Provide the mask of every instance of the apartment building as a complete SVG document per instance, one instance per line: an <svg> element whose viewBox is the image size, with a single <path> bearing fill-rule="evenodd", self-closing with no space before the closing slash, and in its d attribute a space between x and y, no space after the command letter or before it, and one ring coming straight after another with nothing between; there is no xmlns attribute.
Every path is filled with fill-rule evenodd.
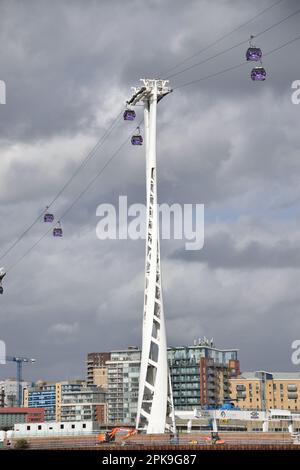
<svg viewBox="0 0 300 470"><path fill-rule="evenodd" d="M61 405L62 398L65 392L72 391L79 391L84 386L84 382L80 380L75 381L49 382L38 381L32 386L24 390L23 397L24 406L31 408L44 408L45 412L45 421L60 421Z"/></svg>
<svg viewBox="0 0 300 470"><path fill-rule="evenodd" d="M17 392L18 386L17 381L14 379L3 379L5 380L0 380L0 394L2 398L3 404L3 406L10 407L16 407L17 405L17 398L18 390ZM22 386L22 390L29 387L30 383L25 381L22 381L21 386Z"/></svg>
<svg viewBox="0 0 300 470"><path fill-rule="evenodd" d="M74 391L67 391L63 393L60 409L60 419L62 422L87 421L94 421L103 424L107 422L106 390L104 391L98 387L95 386L91 387L85 387L80 390Z"/></svg>
<svg viewBox="0 0 300 470"><path fill-rule="evenodd" d="M240 376L230 379L231 399L235 401L241 409L253 409L258 410L279 409L295 411L300 411L300 372L273 372L257 371L255 372L243 372Z"/></svg>
<svg viewBox="0 0 300 470"><path fill-rule="evenodd" d="M230 386L229 379L240 374L240 365L237 357L238 349L219 349L214 346L213 340L209 341L205 338L194 341L194 346L176 347L168 349L168 356L173 392L173 396L175 409L182 410L190 410L202 406L217 406L223 403L230 400Z"/></svg>
<svg viewBox="0 0 300 470"><path fill-rule="evenodd" d="M106 362L110 360L110 352L94 352L92 353L88 353L86 362L87 374L87 386L97 385L107 389L107 375Z"/></svg>
<svg viewBox="0 0 300 470"><path fill-rule="evenodd" d="M230 378L240 375L240 365L237 357L238 349L219 349L215 347L213 342L204 338L194 342L193 346L168 348L168 356L175 409L182 410L190 410L202 406L217 406L230 400ZM110 352L110 360L106 361L107 377L107 408L108 422L134 424L136 419L139 385L139 379L141 351L138 347L131 347L125 350L115 351Z"/></svg>
<svg viewBox="0 0 300 470"><path fill-rule="evenodd" d="M138 348L132 347L126 350L112 351L110 361L106 362L107 368L108 385L107 392L107 404L108 422L116 424L119 423L134 424L136 420L139 385L140 362L141 358L141 352Z"/></svg>

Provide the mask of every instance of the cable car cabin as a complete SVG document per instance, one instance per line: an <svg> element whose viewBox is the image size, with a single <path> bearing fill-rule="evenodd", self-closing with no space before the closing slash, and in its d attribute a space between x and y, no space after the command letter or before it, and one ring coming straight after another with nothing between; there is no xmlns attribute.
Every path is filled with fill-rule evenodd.
<svg viewBox="0 0 300 470"><path fill-rule="evenodd" d="M63 232L61 226L60 227L60 223L59 221L57 225L53 230L53 236L56 237L61 237L63 236Z"/></svg>
<svg viewBox="0 0 300 470"><path fill-rule="evenodd" d="M249 47L246 53L246 57L247 61L257 61L261 60L262 56L262 52L260 48L254 47Z"/></svg>
<svg viewBox="0 0 300 470"><path fill-rule="evenodd" d="M266 78L266 72L264 68L262 67L256 67L252 69L251 74L251 79L254 81L264 81Z"/></svg>
<svg viewBox="0 0 300 470"><path fill-rule="evenodd" d="M132 146L133 145L142 145L143 143L143 139L141 135L133 135L131 139Z"/></svg>
<svg viewBox="0 0 300 470"><path fill-rule="evenodd" d="M62 237L63 235L62 229L60 228L54 228L53 231L53 236L56 237Z"/></svg>
<svg viewBox="0 0 300 470"><path fill-rule="evenodd" d="M54 220L54 215L49 213L46 213L44 216L44 222L48 223L52 223Z"/></svg>
<svg viewBox="0 0 300 470"><path fill-rule="evenodd" d="M143 139L141 135L134 135L133 137L132 135L131 141L132 145L142 145L143 143Z"/></svg>
<svg viewBox="0 0 300 470"><path fill-rule="evenodd" d="M137 127L134 135L132 136L131 141L132 145L141 145L143 144L143 140L142 136L140 132L140 128L138 127Z"/></svg>
<svg viewBox="0 0 300 470"><path fill-rule="evenodd" d="M134 121L136 116L136 115L135 111L130 109L126 109L124 112L123 117L125 121Z"/></svg>

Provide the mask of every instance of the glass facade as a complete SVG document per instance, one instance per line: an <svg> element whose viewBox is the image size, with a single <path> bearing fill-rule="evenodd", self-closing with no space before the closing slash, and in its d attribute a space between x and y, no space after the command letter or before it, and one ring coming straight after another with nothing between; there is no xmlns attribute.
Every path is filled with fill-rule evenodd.
<svg viewBox="0 0 300 470"><path fill-rule="evenodd" d="M29 389L28 394L28 407L33 408L37 408L41 407L45 409L45 421L55 421L56 405L56 390L55 385L51 386L47 386L45 389L39 390Z"/></svg>
<svg viewBox="0 0 300 470"><path fill-rule="evenodd" d="M191 410L202 405L217 405L228 398L230 393L229 384L228 369L230 361L237 361L237 350L220 350L208 345L196 345L196 346L169 348L168 353L168 357L173 391L174 409Z"/></svg>
<svg viewBox="0 0 300 470"><path fill-rule="evenodd" d="M39 385L28 389L28 407L32 407L37 408L41 407L45 409L45 421L55 421L56 417L57 405L60 404L62 397L65 392L78 391L83 387L77 383L55 383L49 384ZM59 388L59 395L58 392L58 386Z"/></svg>

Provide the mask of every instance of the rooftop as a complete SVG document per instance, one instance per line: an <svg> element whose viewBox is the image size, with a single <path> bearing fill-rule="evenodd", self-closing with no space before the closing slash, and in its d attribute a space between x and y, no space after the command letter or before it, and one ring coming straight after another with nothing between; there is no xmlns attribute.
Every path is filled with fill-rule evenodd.
<svg viewBox="0 0 300 470"><path fill-rule="evenodd" d="M5 408L0 408L0 414L8 414L6 413L17 414L23 413L25 414L37 412L39 413L41 412L41 408L37 408L31 407L33 408L17 407L3 407Z"/></svg>
<svg viewBox="0 0 300 470"><path fill-rule="evenodd" d="M300 380L300 372L266 372L266 373L270 375L276 380ZM260 380L260 378L257 374L261 372L265 372L266 371L250 371L248 372L244 372L235 380L242 379L255 379Z"/></svg>

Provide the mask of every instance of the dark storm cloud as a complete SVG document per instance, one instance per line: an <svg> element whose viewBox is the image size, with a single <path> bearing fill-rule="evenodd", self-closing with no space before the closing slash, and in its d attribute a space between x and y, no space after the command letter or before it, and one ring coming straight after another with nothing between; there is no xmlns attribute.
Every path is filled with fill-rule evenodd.
<svg viewBox="0 0 300 470"><path fill-rule="evenodd" d="M214 336L220 347L240 347L243 368L290 369L290 343L298 336L299 216L300 139L298 127L300 107L291 104L291 82L299 78L299 42L263 59L269 78L263 85L249 81L250 65L188 87L175 89L179 85L239 63L244 59L245 47L238 48L171 80L174 92L159 104L158 131L159 199L164 202L205 203L206 234L204 251L182 253L175 241L162 242L162 261L169 343L173 345L191 343L194 335ZM272 2L154 0L148 1L9 1L1 0L0 24L1 78L7 83L7 104L0 107L1 134L0 201L0 252L4 251L16 237L41 211L64 184L115 117L140 77L161 74L252 16ZM143 294L144 241L101 241L96 238L96 208L101 202L117 204L119 194L126 194L131 204L145 200L145 174L143 149L133 149L127 143L103 174L63 220L64 240L52 240L50 234L8 274L5 284L6 292L0 302L0 338L6 340L9 354L25 354L38 358L38 363L25 374L33 378L59 378L84 375L84 357L89 350L109 350L140 343ZM135 124L120 123L106 142L52 208L56 215L63 213L134 128ZM286 1L195 59L200 61L264 29L299 8L298 2ZM259 43L265 52L298 35L299 15L260 37ZM12 265L44 232L43 224L38 224L0 264ZM11 375L15 372L7 365L0 375ZM138 108L138 119L142 118L142 109Z"/></svg>
<svg viewBox="0 0 300 470"><path fill-rule="evenodd" d="M220 268L227 269L258 269L287 268L289 267L300 268L300 248L299 241L293 243L289 240L280 240L273 245L256 241L251 241L245 246L239 248L234 240L228 233L220 231L220 232L208 238L202 251L195 252L182 250L174 253L172 257L176 259L199 263L204 263L212 269Z"/></svg>

